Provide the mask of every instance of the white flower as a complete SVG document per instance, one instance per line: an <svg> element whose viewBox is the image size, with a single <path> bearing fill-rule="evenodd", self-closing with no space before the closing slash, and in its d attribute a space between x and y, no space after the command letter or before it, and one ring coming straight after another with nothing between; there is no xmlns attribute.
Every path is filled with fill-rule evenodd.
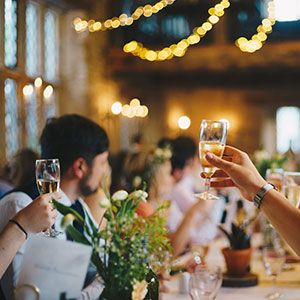
<svg viewBox="0 0 300 300"><path fill-rule="evenodd" d="M270 159L270 154L265 150L258 150L254 152L254 158L256 162L260 162L264 160Z"/></svg>
<svg viewBox="0 0 300 300"><path fill-rule="evenodd" d="M142 182L142 178L139 176L135 176L133 180L133 187L136 188L140 186Z"/></svg>
<svg viewBox="0 0 300 300"><path fill-rule="evenodd" d="M61 227L64 231L66 229L68 225L69 225L75 220L75 216L74 215L69 213L70 214L65 215L61 222Z"/></svg>
<svg viewBox="0 0 300 300"><path fill-rule="evenodd" d="M166 159L171 159L172 155L172 151L169 149L165 149L164 151L164 155Z"/></svg>
<svg viewBox="0 0 300 300"><path fill-rule="evenodd" d="M156 154L154 155L159 157L163 155L163 149L159 148L156 149L154 154Z"/></svg>
<svg viewBox="0 0 300 300"><path fill-rule="evenodd" d="M100 203L100 207L103 208L108 208L112 205L111 204L110 200L105 197L102 199L101 199Z"/></svg>
<svg viewBox="0 0 300 300"><path fill-rule="evenodd" d="M143 300L146 296L148 291L147 287L148 285L146 281L144 280L140 282L136 282L133 286L132 296L132 300Z"/></svg>
<svg viewBox="0 0 300 300"><path fill-rule="evenodd" d="M142 190L136 190L138 191L134 191L132 195L137 198L142 200L142 201L146 202L147 196L148 198L148 193Z"/></svg>
<svg viewBox="0 0 300 300"><path fill-rule="evenodd" d="M124 190L120 190L116 192L115 192L112 197L112 200L115 201L122 201L126 199L127 199L128 195L128 193Z"/></svg>

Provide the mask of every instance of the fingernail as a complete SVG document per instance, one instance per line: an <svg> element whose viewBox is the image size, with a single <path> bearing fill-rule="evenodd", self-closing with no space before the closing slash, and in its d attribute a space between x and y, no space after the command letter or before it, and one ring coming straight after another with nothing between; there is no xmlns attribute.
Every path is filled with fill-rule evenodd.
<svg viewBox="0 0 300 300"><path fill-rule="evenodd" d="M214 157L211 153L207 153L206 156L206 157L210 159L214 159Z"/></svg>

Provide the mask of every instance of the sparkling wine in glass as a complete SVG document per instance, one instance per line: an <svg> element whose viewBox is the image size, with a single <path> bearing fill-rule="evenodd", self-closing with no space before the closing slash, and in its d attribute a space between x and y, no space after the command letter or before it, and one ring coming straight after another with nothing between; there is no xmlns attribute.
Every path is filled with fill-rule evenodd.
<svg viewBox="0 0 300 300"><path fill-rule="evenodd" d="M297 208L300 208L300 172L284 172L283 181L283 192L285 196L291 204Z"/></svg>
<svg viewBox="0 0 300 300"><path fill-rule="evenodd" d="M213 154L219 157L222 157L224 150L226 142L227 132L227 124L221 121L203 120L200 127L200 135L199 150L200 162L202 166L203 172L205 176L205 190L203 193L197 194L194 196L207 200L215 200L219 198L209 193L210 185L210 180L216 170L217 169L207 161L205 157L208 152Z"/></svg>
<svg viewBox="0 0 300 300"><path fill-rule="evenodd" d="M59 160L57 159L43 159L39 160L36 160L36 180L38 189L40 194L52 193L55 192L59 191L60 177L60 167ZM45 231L45 235L47 236L54 237L61 233L52 228L49 228L49 229Z"/></svg>
<svg viewBox="0 0 300 300"><path fill-rule="evenodd" d="M264 247L262 253L262 258L266 274L272 277L272 289L271 293L267 294L266 297L268 299L279 299L283 296L280 292L276 290L276 283L277 277L281 272L285 263L286 257L284 249L283 249L278 241L278 238L274 237L274 243Z"/></svg>

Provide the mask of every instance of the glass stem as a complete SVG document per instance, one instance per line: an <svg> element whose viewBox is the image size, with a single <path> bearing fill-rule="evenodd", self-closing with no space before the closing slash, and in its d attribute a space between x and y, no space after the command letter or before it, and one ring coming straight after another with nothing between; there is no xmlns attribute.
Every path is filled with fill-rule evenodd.
<svg viewBox="0 0 300 300"><path fill-rule="evenodd" d="M275 294L276 292L276 281L277 277L278 276L274 275L272 277L272 293Z"/></svg>
<svg viewBox="0 0 300 300"><path fill-rule="evenodd" d="M205 193L208 193L210 189L210 177L206 177L208 178L205 178Z"/></svg>

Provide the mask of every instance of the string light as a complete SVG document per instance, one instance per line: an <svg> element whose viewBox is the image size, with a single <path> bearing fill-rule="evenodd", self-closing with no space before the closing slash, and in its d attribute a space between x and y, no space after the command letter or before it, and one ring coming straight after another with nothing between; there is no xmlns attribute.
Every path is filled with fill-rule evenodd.
<svg viewBox="0 0 300 300"><path fill-rule="evenodd" d="M24 86L22 92L23 90L23 95L25 96L29 96L33 94L34 90L32 85L30 84L31 85L26 85Z"/></svg>
<svg viewBox="0 0 300 300"><path fill-rule="evenodd" d="M147 17L151 17L152 15L157 13L163 9L167 6L171 5L177 0L162 0L157 2L153 5L149 4L136 8L134 12L130 15L123 13L118 17L114 17L101 22L92 19L87 21L82 19L78 17L73 20L74 29L78 32L82 32L87 30L90 32L96 32L101 30L104 31L108 29L115 29L121 26L129 26L142 17L142 16Z"/></svg>
<svg viewBox="0 0 300 300"><path fill-rule="evenodd" d="M141 105L140 100L136 98L134 98L130 101L130 105L126 104L122 106L120 102L116 102L112 105L111 109L114 114L118 114L120 113L124 116L129 118L138 117L144 118L145 117L148 115L149 111L148 107L144 105ZM116 112L116 107L118 104L118 112L120 109L120 112L118 113L114 113L115 110Z"/></svg>
<svg viewBox="0 0 300 300"><path fill-rule="evenodd" d="M131 41L123 46L123 52L134 54L133 55L145 60L152 61L164 61L170 59L174 57L183 57L185 54L189 46L197 44L201 41L208 31L212 29L214 25L218 23L220 19L224 14L224 10L230 6L229 0L223 0L217 4L213 7L208 10L210 17L200 27L196 27L193 29L193 33L188 36L188 37L183 39L176 44L171 45L162 49L156 50L149 49L145 47L142 43L135 41Z"/></svg>
<svg viewBox="0 0 300 300"><path fill-rule="evenodd" d="M53 93L53 87L50 85L48 85L45 89L43 93L44 98L47 99L51 97Z"/></svg>
<svg viewBox="0 0 300 300"><path fill-rule="evenodd" d="M261 23L262 24L257 27L257 33L252 36L250 40L246 39L248 38L242 37L238 38L235 43L236 45L242 52L253 53L262 48L264 43L267 39L268 35L272 32L272 25L273 27L276 21L275 16L275 4L273 0L268 3L268 18L263 19Z"/></svg>
<svg viewBox="0 0 300 300"><path fill-rule="evenodd" d="M113 114L118 115L122 112L122 104L119 102L114 102L111 107L111 110Z"/></svg>
<svg viewBox="0 0 300 300"><path fill-rule="evenodd" d="M41 87L43 82L41 77L37 77L34 82L34 84L36 88L40 88Z"/></svg>
<svg viewBox="0 0 300 300"><path fill-rule="evenodd" d="M191 124L191 121L189 117L187 116L181 116L178 120L178 122L177 122L180 129L185 130L189 128Z"/></svg>

